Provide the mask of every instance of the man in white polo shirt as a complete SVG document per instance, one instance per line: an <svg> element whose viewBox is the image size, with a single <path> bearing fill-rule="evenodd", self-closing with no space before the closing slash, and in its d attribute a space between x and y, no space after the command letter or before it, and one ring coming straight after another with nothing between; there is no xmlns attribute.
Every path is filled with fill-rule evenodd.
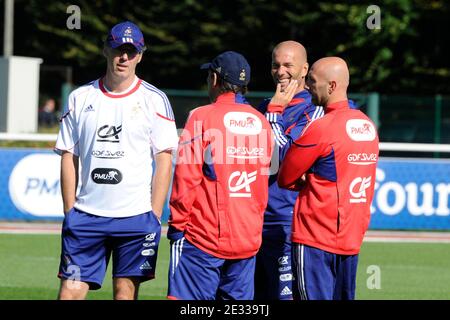
<svg viewBox="0 0 450 320"><path fill-rule="evenodd" d="M114 299L137 299L140 282L154 278L161 228L160 219L170 183L172 164L172 150L177 147L178 139L172 108L165 94L153 86L138 78L135 73L136 66L141 61L145 46L142 31L133 23L127 21L116 25L110 30L103 49L107 62L106 75L73 91L70 95L61 121L61 125L55 149L61 156L61 184L65 216L62 233L62 248L59 275L61 283L58 299L84 299L89 289L99 289L103 281L109 259L112 254Z"/></svg>

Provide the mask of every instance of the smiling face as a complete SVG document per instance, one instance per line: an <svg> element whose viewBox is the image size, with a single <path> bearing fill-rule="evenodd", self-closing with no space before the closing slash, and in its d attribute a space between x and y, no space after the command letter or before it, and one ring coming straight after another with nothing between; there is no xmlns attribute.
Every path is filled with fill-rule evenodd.
<svg viewBox="0 0 450 320"><path fill-rule="evenodd" d="M297 93L298 92L302 91L304 86L304 78L308 71L308 65L306 61L306 54L303 47L299 44L291 41L287 41L277 46L272 53L272 60L271 73L276 86L279 82L281 85L281 89L283 92L291 80L297 80L299 85Z"/></svg>
<svg viewBox="0 0 450 320"><path fill-rule="evenodd" d="M141 61L142 57L142 53L139 53L133 45L129 44L125 44L116 48L112 48L105 45L103 52L107 60L107 73L108 73L115 78L124 81L128 79L134 78L137 64Z"/></svg>

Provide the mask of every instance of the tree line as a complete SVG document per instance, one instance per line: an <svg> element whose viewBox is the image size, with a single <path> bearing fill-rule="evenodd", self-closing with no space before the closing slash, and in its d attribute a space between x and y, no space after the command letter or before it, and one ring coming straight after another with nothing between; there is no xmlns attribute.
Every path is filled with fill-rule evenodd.
<svg viewBox="0 0 450 320"><path fill-rule="evenodd" d="M235 50L245 55L252 67L252 79L249 90L264 91L273 89L270 73L272 47L280 41L291 39L301 42L307 49L310 63L324 56L337 55L347 60L351 73L351 92L366 92L375 91L383 93L420 94L450 94L450 64L446 33L450 29L449 10L450 4L444 0L384 0L377 4L380 10L380 29L369 29L366 23L371 16L367 9L370 4L359 1L237 0L233 1L215 0L185 0L157 1L149 0L57 1L15 0L15 30L14 55L42 57L45 65L72 66L74 84L79 85L101 76L105 69L102 53L103 40L111 26L123 20L130 20L141 26L148 48L138 69L139 76L161 88L182 89L205 89L205 74L199 70L199 66L224 50ZM80 29L67 29L67 9L71 4L80 7ZM0 15L0 28L3 35L3 14ZM53 79L41 79L44 83ZM4 0L0 4L4 7Z"/></svg>

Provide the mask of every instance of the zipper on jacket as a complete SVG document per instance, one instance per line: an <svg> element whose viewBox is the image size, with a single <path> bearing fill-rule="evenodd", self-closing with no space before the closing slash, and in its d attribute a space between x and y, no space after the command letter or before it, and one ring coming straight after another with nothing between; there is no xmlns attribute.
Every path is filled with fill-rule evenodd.
<svg viewBox="0 0 450 320"><path fill-rule="evenodd" d="M338 209L337 220L337 232L339 232L340 224L340 213Z"/></svg>

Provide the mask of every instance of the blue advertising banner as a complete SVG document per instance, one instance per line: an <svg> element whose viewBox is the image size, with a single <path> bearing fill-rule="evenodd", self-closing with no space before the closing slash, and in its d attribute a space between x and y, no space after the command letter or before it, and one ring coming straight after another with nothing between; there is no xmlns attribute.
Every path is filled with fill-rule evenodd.
<svg viewBox="0 0 450 320"><path fill-rule="evenodd" d="M372 205L372 214L369 229L428 230L450 230L450 212L449 205L450 183L450 160L381 158L378 164L375 186L375 193ZM62 202L59 179L60 169L60 157L51 151L42 149L0 149L0 220L20 220L24 221L41 220L59 220L63 219L62 208ZM166 203L163 215L163 221L167 221L169 211Z"/></svg>
<svg viewBox="0 0 450 320"><path fill-rule="evenodd" d="M62 220L63 217L62 208L63 210L59 179L60 163L60 157L50 150L38 149L0 149L0 219L5 220Z"/></svg>
<svg viewBox="0 0 450 320"><path fill-rule="evenodd" d="M60 184L60 156L50 150L42 149L12 149L0 148L0 220L19 221L33 221L37 220L56 221L63 219L63 208ZM168 202L167 202L163 212L162 220L167 221L169 214Z"/></svg>
<svg viewBox="0 0 450 320"><path fill-rule="evenodd" d="M450 230L450 214L449 205L450 183L450 160L420 159L381 158L378 164L376 177L375 194L372 203L372 213L369 228L374 229L407 229Z"/></svg>

